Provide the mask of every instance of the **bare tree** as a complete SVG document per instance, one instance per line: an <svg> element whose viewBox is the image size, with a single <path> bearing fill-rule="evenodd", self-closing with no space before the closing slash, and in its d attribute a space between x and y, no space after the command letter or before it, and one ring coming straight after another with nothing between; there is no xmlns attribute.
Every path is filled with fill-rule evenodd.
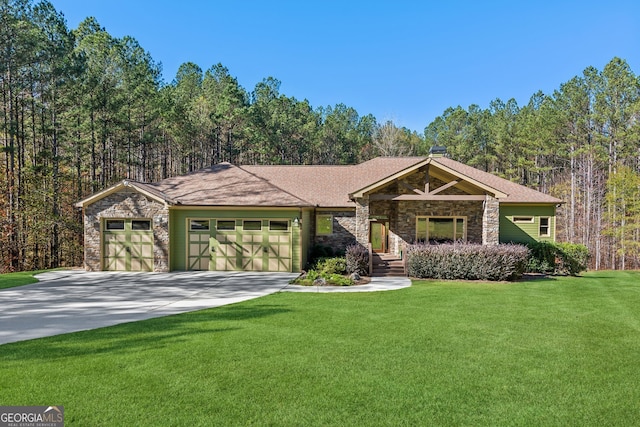
<svg viewBox="0 0 640 427"><path fill-rule="evenodd" d="M406 156L410 154L411 149L404 141L404 132L399 128L390 120L381 125L378 125L374 135L373 141L374 149L382 156Z"/></svg>

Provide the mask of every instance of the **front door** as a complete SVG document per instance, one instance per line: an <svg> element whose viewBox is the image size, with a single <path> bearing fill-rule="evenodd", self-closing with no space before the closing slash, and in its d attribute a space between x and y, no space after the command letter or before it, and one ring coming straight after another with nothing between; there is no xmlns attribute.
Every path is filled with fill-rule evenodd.
<svg viewBox="0 0 640 427"><path fill-rule="evenodd" d="M370 224L370 240L373 252L386 252L386 228L384 223L375 221L371 221Z"/></svg>

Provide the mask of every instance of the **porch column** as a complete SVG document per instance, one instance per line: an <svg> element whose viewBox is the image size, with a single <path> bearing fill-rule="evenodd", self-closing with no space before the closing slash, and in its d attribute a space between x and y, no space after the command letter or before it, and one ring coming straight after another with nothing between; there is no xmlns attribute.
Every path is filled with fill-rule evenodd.
<svg viewBox="0 0 640 427"><path fill-rule="evenodd" d="M483 203L484 208L483 212L482 229L482 245L495 245L499 244L499 203L497 199L487 194Z"/></svg>
<svg viewBox="0 0 640 427"><path fill-rule="evenodd" d="M356 205L356 241L363 246L367 247L369 240L369 197L366 195L361 198L357 198L355 201Z"/></svg>

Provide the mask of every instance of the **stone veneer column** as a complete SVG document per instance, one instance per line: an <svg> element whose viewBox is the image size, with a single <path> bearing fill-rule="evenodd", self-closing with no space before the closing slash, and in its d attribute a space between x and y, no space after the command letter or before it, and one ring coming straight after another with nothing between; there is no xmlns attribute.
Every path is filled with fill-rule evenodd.
<svg viewBox="0 0 640 427"><path fill-rule="evenodd" d="M369 242L369 200L368 196L364 196L363 198L359 198L355 200L356 206L356 241L366 247L367 247Z"/></svg>
<svg viewBox="0 0 640 427"><path fill-rule="evenodd" d="M499 203L497 199L487 194L484 203L484 209L482 223L482 241L483 245L495 245L499 244Z"/></svg>

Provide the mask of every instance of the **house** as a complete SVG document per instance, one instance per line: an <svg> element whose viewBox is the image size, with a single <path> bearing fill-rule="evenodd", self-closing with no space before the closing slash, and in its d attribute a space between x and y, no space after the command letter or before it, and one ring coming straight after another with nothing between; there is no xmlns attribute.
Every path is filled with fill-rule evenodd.
<svg viewBox="0 0 640 427"><path fill-rule="evenodd" d="M83 210L85 251L84 261L86 270L164 271L179 270L236 270L297 272L304 268L313 245L321 245L340 249L357 242L379 252L401 255L405 245L416 242L464 241L491 245L503 242L525 242L535 240L555 240L556 208L561 200L460 163L435 152L428 157L379 157L357 165L341 166L239 166L223 163L185 175L150 184L126 180L76 203Z"/></svg>

